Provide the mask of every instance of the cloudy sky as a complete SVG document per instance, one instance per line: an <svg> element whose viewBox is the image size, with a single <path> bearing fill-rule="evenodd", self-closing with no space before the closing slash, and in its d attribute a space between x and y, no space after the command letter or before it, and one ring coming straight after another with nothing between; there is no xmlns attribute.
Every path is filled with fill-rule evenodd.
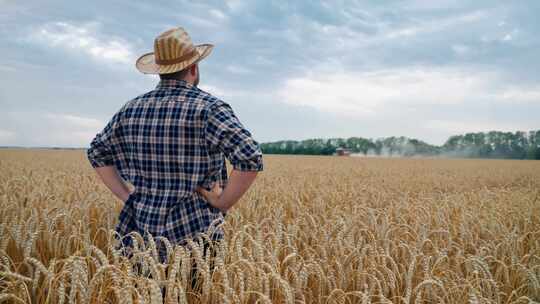
<svg viewBox="0 0 540 304"><path fill-rule="evenodd" d="M235 0L210 2L188 1L34 1L0 0L0 145L87 147L93 137L126 101L155 87L157 78L139 73L133 65L139 55L151 51L154 37L172 27L183 26L195 43L215 43L214 52L200 64L201 87L229 103L243 123L260 143L277 140L360 136L370 138L405 135L441 145L449 135L472 131L540 129L540 35L540 1L460 1L456 0L420 1L259 1Z"/></svg>

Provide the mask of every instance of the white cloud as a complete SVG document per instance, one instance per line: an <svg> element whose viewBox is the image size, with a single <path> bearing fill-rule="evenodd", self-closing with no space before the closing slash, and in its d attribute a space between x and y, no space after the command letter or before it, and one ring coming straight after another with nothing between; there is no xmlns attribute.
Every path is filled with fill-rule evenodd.
<svg viewBox="0 0 540 304"><path fill-rule="evenodd" d="M273 61L266 57L261 55L258 55L254 58L253 63L259 65L266 66L274 64L274 61Z"/></svg>
<svg viewBox="0 0 540 304"><path fill-rule="evenodd" d="M41 70L46 68L46 66L41 64L35 63L26 62L24 59L20 60L10 60L6 59L1 65L0 63L0 70L9 72L24 71L29 72L27 71L32 71Z"/></svg>
<svg viewBox="0 0 540 304"><path fill-rule="evenodd" d="M240 10L244 7L244 4L242 0L226 0L225 2L229 10L233 12L236 12Z"/></svg>
<svg viewBox="0 0 540 304"><path fill-rule="evenodd" d="M310 106L320 110L353 115L368 115L375 114L377 109L388 107L406 107L420 105L449 104L459 104L472 100L476 100L493 96L492 85L497 82L498 75L492 72L484 71L473 71L461 68L417 67L407 67L366 72L357 72L317 70L306 75L307 76L288 79L278 93L281 100L292 104Z"/></svg>
<svg viewBox="0 0 540 304"><path fill-rule="evenodd" d="M54 120L58 123L65 125L69 125L72 130L74 128L79 129L88 130L93 132L97 132L104 127L104 122L100 120L96 119L79 116L68 114L46 113L44 116L52 120Z"/></svg>
<svg viewBox="0 0 540 304"><path fill-rule="evenodd" d="M513 132L520 130L523 131L529 131L538 128L538 125L523 123L506 123L499 121L463 121L441 120L430 120L425 123L426 128L445 132L451 134L474 132L502 131Z"/></svg>
<svg viewBox="0 0 540 304"><path fill-rule="evenodd" d="M441 17L404 18L404 20L397 22L390 22L381 16L367 16L368 23L363 24L357 20L365 19L362 12L362 19L347 12L343 13L349 22L339 25L325 23L318 20L296 15L289 18L289 26L287 30L281 31L274 29L260 28L252 32L257 36L264 39L282 41L315 51L322 56L328 57L333 56L351 56L357 51L361 52L386 45L392 48L394 43L403 43L410 39L423 39L423 41L430 41L429 35L442 35L446 32L450 33L460 30L469 31L473 26L480 25L486 20L498 13L497 8L473 11ZM370 30L359 30L358 27L365 29Z"/></svg>
<svg viewBox="0 0 540 304"><path fill-rule="evenodd" d="M468 46L461 44L455 44L457 45L452 45L452 50L458 55L466 55L468 52L469 54L470 49Z"/></svg>
<svg viewBox="0 0 540 304"><path fill-rule="evenodd" d="M502 39L502 41L511 41L513 39L512 34L508 33L507 34L506 33Z"/></svg>
<svg viewBox="0 0 540 304"><path fill-rule="evenodd" d="M495 99L502 101L513 103L540 103L540 86L527 86L511 85L504 88L499 91L491 96Z"/></svg>
<svg viewBox="0 0 540 304"><path fill-rule="evenodd" d="M402 28L389 30L385 33L384 37L390 39L401 38L399 37L415 36L420 34L437 32L448 29L455 29L455 27L477 22L490 16L490 12L487 10L483 10L479 11L476 11L460 15L453 16L441 19L435 19L423 22L418 22L418 24Z"/></svg>
<svg viewBox="0 0 540 304"><path fill-rule="evenodd" d="M461 5L460 1L450 0L439 0L435 1L431 0L411 0L407 1L400 5L404 10L421 11L426 11L439 10L455 8Z"/></svg>
<svg viewBox="0 0 540 304"><path fill-rule="evenodd" d="M105 127L105 122L98 119L65 113L53 112L36 112L29 110L27 111L12 111L4 113L0 123L0 144L9 145L40 146L86 147L95 135Z"/></svg>
<svg viewBox="0 0 540 304"><path fill-rule="evenodd" d="M274 40L280 41L278 40L284 40L290 43L295 44L302 44L303 40L303 37L301 37L301 33L296 29L289 29L282 30L266 29L259 29L254 32L255 35L263 39ZM329 29L326 30L329 31Z"/></svg>
<svg viewBox="0 0 540 304"><path fill-rule="evenodd" d="M488 34L485 34L481 36L480 40L484 43L502 42L503 43L511 43L515 44L520 42L516 39L518 38L523 38L521 30L517 28L515 28L510 31L500 31ZM522 43L526 43L526 41L522 41L525 39L520 39Z"/></svg>
<svg viewBox="0 0 540 304"><path fill-rule="evenodd" d="M0 129L0 145L12 145L16 134L12 131Z"/></svg>
<svg viewBox="0 0 540 304"><path fill-rule="evenodd" d="M230 65L226 67L226 69L227 71L234 74L248 74L252 72L251 70L242 66L234 65Z"/></svg>
<svg viewBox="0 0 540 304"><path fill-rule="evenodd" d="M214 29L219 26L220 26L221 22L218 22L221 20L217 20L213 18L205 18L194 16L183 16L182 18L193 27L196 28L210 28Z"/></svg>
<svg viewBox="0 0 540 304"><path fill-rule="evenodd" d="M246 92L242 91L228 89L224 89L220 87L210 84L207 84L203 85L199 85L200 89L209 93L219 98L226 98L237 97L246 95Z"/></svg>
<svg viewBox="0 0 540 304"><path fill-rule="evenodd" d="M8 65L0 65L0 71L12 72L17 70L13 67Z"/></svg>
<svg viewBox="0 0 540 304"><path fill-rule="evenodd" d="M76 25L64 22L54 22L45 24L33 30L27 41L36 42L51 47L62 48L84 54L96 60L116 63L131 64L134 62L135 56L129 43L121 38L117 37L104 35L99 32L99 24L95 23L88 23L80 25Z"/></svg>
<svg viewBox="0 0 540 304"><path fill-rule="evenodd" d="M217 9L211 9L209 12L212 16L221 20L226 20L228 17L221 11Z"/></svg>
<svg viewBox="0 0 540 304"><path fill-rule="evenodd" d="M68 146L75 146L82 147L87 146L95 135L105 127L105 122L97 119L62 113L46 113L42 115L45 119L44 125L47 125L49 129L47 137L47 142L43 145Z"/></svg>

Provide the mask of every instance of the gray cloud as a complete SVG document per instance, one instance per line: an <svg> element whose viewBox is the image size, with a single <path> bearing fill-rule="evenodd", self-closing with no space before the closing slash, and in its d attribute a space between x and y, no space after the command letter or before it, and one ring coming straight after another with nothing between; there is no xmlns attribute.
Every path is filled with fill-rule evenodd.
<svg viewBox="0 0 540 304"><path fill-rule="evenodd" d="M46 47L59 49L71 52L80 55L84 55L100 62L109 63L131 64L136 59L133 53L131 44L123 39L112 36L105 36L100 34L99 29L101 25L95 22L80 25L64 22L48 23L33 29L25 40L29 44L34 43Z"/></svg>
<svg viewBox="0 0 540 304"><path fill-rule="evenodd" d="M254 2L241 0L198 2L189 1L117 2L68 3L59 0L36 1L3 1L0 16L0 54L3 59L0 69L0 144L85 145L98 127L98 122L105 122L126 101L154 87L158 80L135 71L134 60L141 54L152 50L153 37L171 26L185 26L195 43L214 43L216 47L212 55L201 63L201 85L231 104L241 119L259 141L326 137L406 135L439 144L451 134L490 128L503 129L540 128L535 113L540 113L540 64L537 59L540 4L532 0L518 3L499 1L391 1L360 3L350 1ZM75 117L95 125L74 128ZM68 133L61 126L71 126L77 134ZM23 122L30 118L34 120L30 125Z"/></svg>

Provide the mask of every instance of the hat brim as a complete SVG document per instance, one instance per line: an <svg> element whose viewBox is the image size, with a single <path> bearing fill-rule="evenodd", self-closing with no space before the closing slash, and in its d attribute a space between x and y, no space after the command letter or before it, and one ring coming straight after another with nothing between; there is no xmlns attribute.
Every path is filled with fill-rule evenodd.
<svg viewBox="0 0 540 304"><path fill-rule="evenodd" d="M145 74L167 74L177 72L182 70L193 64L198 62L205 58L212 52L214 45L210 44L202 44L195 46L195 48L198 54L187 60L177 63L169 65L160 65L155 63L155 57L153 52L145 54L138 58L136 62L136 68L141 72Z"/></svg>

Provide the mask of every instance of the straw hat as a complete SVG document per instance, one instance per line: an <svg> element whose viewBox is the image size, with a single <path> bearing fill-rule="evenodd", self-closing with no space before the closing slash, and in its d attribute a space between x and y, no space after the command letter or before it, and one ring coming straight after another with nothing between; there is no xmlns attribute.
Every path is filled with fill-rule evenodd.
<svg viewBox="0 0 540 304"><path fill-rule="evenodd" d="M141 72L147 74L164 74L173 73L184 69L193 64L198 62L208 56L211 52L214 46L210 44L193 45L191 39L186 31L181 27L177 27L166 31L159 35L154 41L154 52L145 54L138 58L136 62L136 68Z"/></svg>

